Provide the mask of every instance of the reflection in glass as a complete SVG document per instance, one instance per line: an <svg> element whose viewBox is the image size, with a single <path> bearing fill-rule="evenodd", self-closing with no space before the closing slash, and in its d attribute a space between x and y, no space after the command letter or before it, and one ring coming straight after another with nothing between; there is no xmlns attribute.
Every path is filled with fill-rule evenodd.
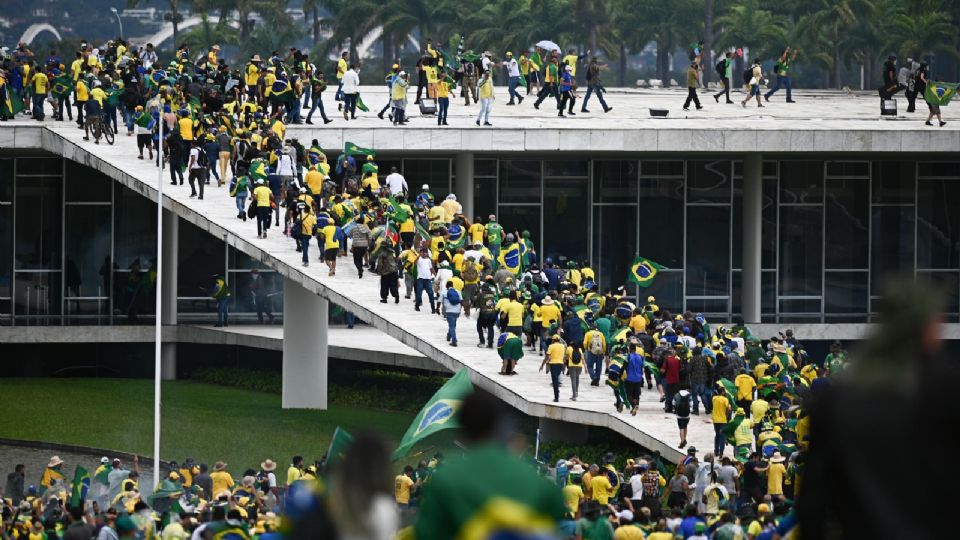
<svg viewBox="0 0 960 540"><path fill-rule="evenodd" d="M15 274L14 289L14 314L17 325L44 325L60 323L61 297L60 272L19 272Z"/></svg>
<svg viewBox="0 0 960 540"><path fill-rule="evenodd" d="M220 240L184 220L179 220L178 245L179 250L177 282L178 288L178 297L204 297L209 296L209 290L213 287L213 275L225 275L225 244Z"/></svg>
<svg viewBox="0 0 960 540"><path fill-rule="evenodd" d="M686 290L687 296L729 296L730 247L730 206L690 206L687 210L687 261Z"/></svg>
<svg viewBox="0 0 960 540"><path fill-rule="evenodd" d="M525 230L529 232L542 261L545 256L542 247L542 240L540 224L540 206L521 206L505 205L501 204L499 207L499 215L497 215L497 221L504 227L505 233L521 232Z"/></svg>
<svg viewBox="0 0 960 540"><path fill-rule="evenodd" d="M540 193L541 183L540 169L541 161L534 161L500 160L499 193L500 203L541 203Z"/></svg>
<svg viewBox="0 0 960 540"><path fill-rule="evenodd" d="M822 221L823 207L797 206L780 206L780 254L779 275L780 279L779 296L820 296L822 292L822 244L823 240Z"/></svg>
<svg viewBox="0 0 960 540"><path fill-rule="evenodd" d="M960 183L956 180L919 180L917 184L917 268L957 269L960 265Z"/></svg>
<svg viewBox="0 0 960 540"><path fill-rule="evenodd" d="M637 248L636 228L637 218L636 206L618 205L616 206L598 206L594 208L595 220L594 242L598 250L594 259L594 268L597 273L598 284L601 289L609 288L613 289L626 284L626 279Z"/></svg>
<svg viewBox="0 0 960 540"><path fill-rule="evenodd" d="M871 294L878 296L883 289L886 280L904 276L911 276L913 272L914 242L914 208L910 206L882 206L873 208L872 221Z"/></svg>
<svg viewBox="0 0 960 540"><path fill-rule="evenodd" d="M540 250L543 257L552 257L555 261L565 258L582 262L588 259L586 236L589 214L588 180L584 179L549 179L545 181L543 212L544 233L543 238L543 246ZM635 222L620 223L620 228L633 227Z"/></svg>
<svg viewBox="0 0 960 540"><path fill-rule="evenodd" d="M44 178L17 178L16 183L16 269L61 269L62 199L62 182L60 178L42 177Z"/></svg>
<svg viewBox="0 0 960 540"><path fill-rule="evenodd" d="M687 203L729 203L731 199L731 161L719 160L717 161L688 161L687 166Z"/></svg>
<svg viewBox="0 0 960 540"><path fill-rule="evenodd" d="M108 297L110 290L111 265L110 256L111 229L110 224L110 207L106 205L67 205L65 209L66 222L65 233L65 247L66 251L64 273L66 297Z"/></svg>
<svg viewBox="0 0 960 540"><path fill-rule="evenodd" d="M780 163L780 204L823 203L823 161L785 161Z"/></svg>
<svg viewBox="0 0 960 540"><path fill-rule="evenodd" d="M826 268L849 269L866 269L868 264L869 242L869 181L865 179L829 179L826 184L825 226L826 258Z"/></svg>
<svg viewBox="0 0 960 540"><path fill-rule="evenodd" d="M114 254L116 267L126 269L135 264L146 266L152 260L156 258L156 204L146 198L119 184L115 184L114 223Z"/></svg>
<svg viewBox="0 0 960 540"><path fill-rule="evenodd" d="M654 296L661 310L668 310L674 313L681 313L683 309L683 274L682 270L671 271L669 270L661 270L652 284L647 288L638 288L639 294L638 302L644 305L648 296Z"/></svg>
<svg viewBox="0 0 960 540"><path fill-rule="evenodd" d="M111 202L111 191L113 182L111 178L90 167L85 166L74 161L66 160L65 190L65 202Z"/></svg>
<svg viewBox="0 0 960 540"><path fill-rule="evenodd" d="M403 174L412 193L419 193L422 185L427 184L437 200L443 200L453 189L451 178L451 159L403 159Z"/></svg>
<svg viewBox="0 0 960 540"><path fill-rule="evenodd" d="M0 298L11 296L13 237L13 206L10 204L0 204Z"/></svg>
<svg viewBox="0 0 960 540"><path fill-rule="evenodd" d="M583 160L556 160L558 161L548 160L544 161L544 177L587 177L589 160L581 159Z"/></svg>
<svg viewBox="0 0 960 540"><path fill-rule="evenodd" d="M825 276L824 297L824 309L827 314L866 314L868 310L869 293L868 286L868 272L827 272Z"/></svg>
<svg viewBox="0 0 960 540"><path fill-rule="evenodd" d="M885 204L912 204L914 200L914 186L916 175L916 161L879 161L873 163L873 202Z"/></svg>
<svg viewBox="0 0 960 540"><path fill-rule="evenodd" d="M639 207L640 237L639 254L664 266L676 269L683 268L683 228L677 225L683 221L684 204L683 199L683 179L650 179L642 178L639 182Z"/></svg>
<svg viewBox="0 0 960 540"><path fill-rule="evenodd" d="M481 216L485 219L491 214L496 214L497 194L497 181L496 177L477 177L474 181L474 212L475 216L467 216L471 221L477 216Z"/></svg>
<svg viewBox="0 0 960 540"><path fill-rule="evenodd" d="M638 162L631 160L595 160L593 165L594 183L594 202L618 202L635 203L637 199L637 168Z"/></svg>

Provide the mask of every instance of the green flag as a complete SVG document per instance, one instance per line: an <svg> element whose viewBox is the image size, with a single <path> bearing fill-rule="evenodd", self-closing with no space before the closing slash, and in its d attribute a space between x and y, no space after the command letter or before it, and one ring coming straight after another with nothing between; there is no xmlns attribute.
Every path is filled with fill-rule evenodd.
<svg viewBox="0 0 960 540"><path fill-rule="evenodd" d="M109 485L108 476L111 469L109 466L103 465L98 468L94 476L94 481L95 481L103 485Z"/></svg>
<svg viewBox="0 0 960 540"><path fill-rule="evenodd" d="M736 406L736 401L737 389L734 383L729 380L730 379L722 378L717 382L723 389L725 395L730 402L731 407Z"/></svg>
<svg viewBox="0 0 960 540"><path fill-rule="evenodd" d="M82 508L90 486L91 478L87 470L83 466L76 466L70 499L70 507L75 508Z"/></svg>
<svg viewBox="0 0 960 540"><path fill-rule="evenodd" d="M335 429L330 445L327 452L327 467L333 465L341 459L352 444L354 439L352 435L338 425Z"/></svg>
<svg viewBox="0 0 960 540"><path fill-rule="evenodd" d="M928 82L924 94L924 99L932 105L946 106L957 93L959 83L948 83L937 81L932 82Z"/></svg>
<svg viewBox="0 0 960 540"><path fill-rule="evenodd" d="M69 74L64 73L55 78L51 82L51 94L57 98L62 99L74 91L74 85L72 79Z"/></svg>
<svg viewBox="0 0 960 540"><path fill-rule="evenodd" d="M174 499L178 499L183 493L183 488L175 481L168 479L164 479L158 486L156 491L149 497L150 505L156 508L158 504L167 509Z"/></svg>
<svg viewBox="0 0 960 540"><path fill-rule="evenodd" d="M726 425L723 429L725 437L730 444L735 444L735 433L737 429L744 419L746 417L743 415L735 415Z"/></svg>
<svg viewBox="0 0 960 540"><path fill-rule="evenodd" d="M645 288L650 286L653 282L659 271L664 267L648 259L637 256L633 262L630 268L627 281L635 283L640 286Z"/></svg>
<svg viewBox="0 0 960 540"><path fill-rule="evenodd" d="M357 96L357 100L356 107L360 110L364 112L369 112L369 108L365 105L362 98L360 94L358 92Z"/></svg>
<svg viewBox="0 0 960 540"><path fill-rule="evenodd" d="M644 361L644 365L651 373L655 378L659 379L661 376L661 372L660 368L656 366L656 365L649 361Z"/></svg>
<svg viewBox="0 0 960 540"><path fill-rule="evenodd" d="M7 117L12 118L24 109L23 99L16 95L7 87L5 90L6 96L6 100L0 100L0 117L6 116Z"/></svg>
<svg viewBox="0 0 960 540"><path fill-rule="evenodd" d="M390 219L396 223L400 224L405 223L410 216L410 214L395 198L392 194L387 198L392 208Z"/></svg>
<svg viewBox="0 0 960 540"><path fill-rule="evenodd" d="M404 435L399 446L392 456L392 460L397 460L405 456L416 443L437 432L445 429L459 427L455 416L460 407L463 397L473 391L473 386L469 378L468 370L464 368L459 371L437 391L420 411Z"/></svg>
<svg viewBox="0 0 960 540"><path fill-rule="evenodd" d="M351 156L364 155L375 156L375 151L372 149L362 148L351 142L346 142L344 146L344 154L347 156Z"/></svg>

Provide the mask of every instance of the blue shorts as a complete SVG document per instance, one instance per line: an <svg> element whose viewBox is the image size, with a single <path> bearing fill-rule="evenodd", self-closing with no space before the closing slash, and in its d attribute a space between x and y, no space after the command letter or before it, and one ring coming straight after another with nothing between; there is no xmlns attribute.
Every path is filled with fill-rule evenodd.
<svg viewBox="0 0 960 540"><path fill-rule="evenodd" d="M751 85L750 95L752 96L753 95L760 96L761 93L759 84L753 84L755 85Z"/></svg>

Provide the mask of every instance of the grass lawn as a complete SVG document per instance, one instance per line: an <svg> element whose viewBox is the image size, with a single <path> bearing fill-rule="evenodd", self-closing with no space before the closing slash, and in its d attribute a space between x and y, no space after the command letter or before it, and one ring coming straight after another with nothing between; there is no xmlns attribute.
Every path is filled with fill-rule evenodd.
<svg viewBox="0 0 960 540"><path fill-rule="evenodd" d="M413 419L414 414L335 405L326 411L283 410L280 395L241 390L186 381L163 382L161 458L180 462L187 456L212 465L217 460L225 460L236 476L246 467L257 469L262 459L271 458L284 467L295 454L303 455L308 462L319 458L327 448L334 429L338 425L353 433L366 429L378 432L394 445L398 442ZM3 380L0 396L0 433L9 438L91 446L148 455L152 454L153 384L151 380L125 379L97 379L25 378ZM437 441L430 441L412 450L411 455L434 444L446 445L442 434Z"/></svg>

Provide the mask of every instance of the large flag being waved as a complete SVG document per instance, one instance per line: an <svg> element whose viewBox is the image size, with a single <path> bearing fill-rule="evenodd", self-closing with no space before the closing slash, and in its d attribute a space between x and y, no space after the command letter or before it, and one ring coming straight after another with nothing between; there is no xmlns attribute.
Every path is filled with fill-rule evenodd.
<svg viewBox="0 0 960 540"><path fill-rule="evenodd" d="M650 260L637 256L633 262L629 270L628 281L635 283L642 287L649 287L653 282L659 271L664 267Z"/></svg>
<svg viewBox="0 0 960 540"><path fill-rule="evenodd" d="M735 384L730 380L725 378L721 378L717 383L723 388L724 394L728 399L732 408L736 405L737 388Z"/></svg>
<svg viewBox="0 0 960 540"><path fill-rule="evenodd" d="M74 85L72 79L69 74L65 73L60 75L52 80L51 94L52 94L59 99L61 99L70 94L74 91Z"/></svg>
<svg viewBox="0 0 960 540"><path fill-rule="evenodd" d="M342 459L354 440L352 435L338 425L335 429L330 445L327 452L327 465L329 466L334 464Z"/></svg>
<svg viewBox="0 0 960 540"><path fill-rule="evenodd" d="M928 82L924 93L924 97L927 102L934 105L946 106L957 93L958 87L960 83L948 83L936 81L934 82Z"/></svg>
<svg viewBox="0 0 960 540"><path fill-rule="evenodd" d="M375 151L372 149L362 148L351 142L346 142L344 148L344 154L348 156L366 155L375 156Z"/></svg>
<svg viewBox="0 0 960 540"><path fill-rule="evenodd" d="M91 482L91 476L83 466L76 466L70 499L70 507L82 507L87 495Z"/></svg>
<svg viewBox="0 0 960 540"><path fill-rule="evenodd" d="M416 443L437 432L445 429L459 427L455 416L461 405L464 397L473 391L473 386L469 378L468 369L464 368L459 371L436 392L418 414L404 435L399 446L392 456L392 460L397 460L405 456Z"/></svg>
<svg viewBox="0 0 960 540"><path fill-rule="evenodd" d="M500 267L505 269L517 276L521 271L522 263L521 265L522 258L519 243L514 243L509 246L502 249L501 250L498 256L498 262Z"/></svg>

